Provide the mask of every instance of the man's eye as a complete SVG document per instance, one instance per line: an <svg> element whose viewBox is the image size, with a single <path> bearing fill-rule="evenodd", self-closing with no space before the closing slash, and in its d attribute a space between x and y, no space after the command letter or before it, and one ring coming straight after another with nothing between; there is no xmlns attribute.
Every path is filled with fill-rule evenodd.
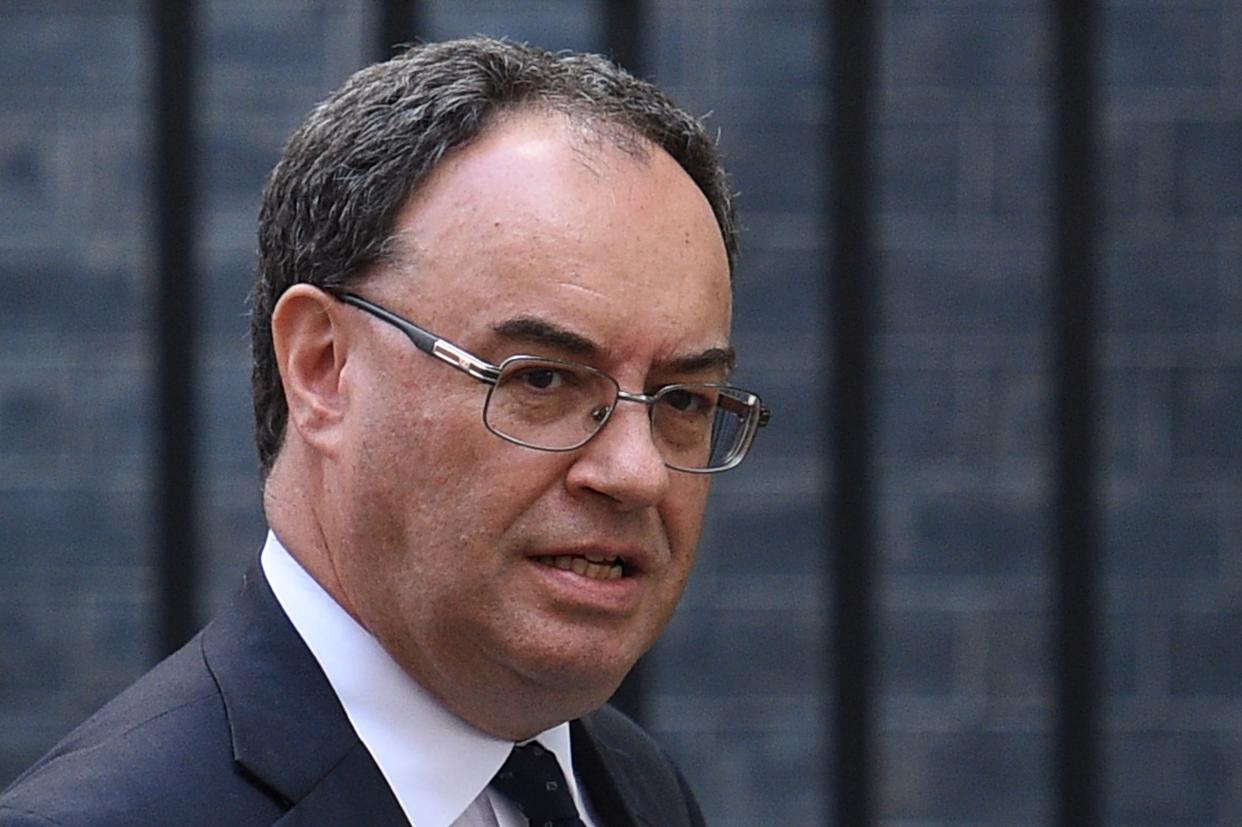
<svg viewBox="0 0 1242 827"><path fill-rule="evenodd" d="M521 372L518 378L526 387L537 390L554 390L564 385L565 379L562 371L549 368L537 368Z"/></svg>
<svg viewBox="0 0 1242 827"><path fill-rule="evenodd" d="M663 401L668 405L679 412L696 414L710 410L712 403L705 395L685 389L677 389L667 392L663 397Z"/></svg>

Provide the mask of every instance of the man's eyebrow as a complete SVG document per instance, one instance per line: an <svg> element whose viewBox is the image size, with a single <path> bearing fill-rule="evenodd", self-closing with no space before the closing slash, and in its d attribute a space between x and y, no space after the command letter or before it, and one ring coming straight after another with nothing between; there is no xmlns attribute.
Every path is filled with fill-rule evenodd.
<svg viewBox="0 0 1242 827"><path fill-rule="evenodd" d="M533 317L524 316L510 319L492 325L493 332L502 337L527 342L531 344L553 347L581 357L590 357L598 354L601 348L589 339L545 320Z"/></svg>
<svg viewBox="0 0 1242 827"><path fill-rule="evenodd" d="M694 355L674 359L666 363L662 363L661 367L676 373L695 373L720 368L731 371L736 361L736 351L731 347L720 348L714 347Z"/></svg>
<svg viewBox="0 0 1242 827"><path fill-rule="evenodd" d="M501 337L559 349L581 358L597 357L603 349L590 339L547 321L536 317L522 316L496 323L492 327L493 332ZM735 350L731 347L712 347L700 353L676 358L659 364L660 369L678 373L694 373L717 368L732 369L736 360Z"/></svg>

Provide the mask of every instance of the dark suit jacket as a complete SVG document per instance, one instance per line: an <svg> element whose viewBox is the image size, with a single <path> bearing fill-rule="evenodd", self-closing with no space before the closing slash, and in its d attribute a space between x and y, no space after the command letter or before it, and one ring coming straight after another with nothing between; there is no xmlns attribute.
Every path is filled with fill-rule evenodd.
<svg viewBox="0 0 1242 827"><path fill-rule="evenodd" d="M374 761L351 727L324 674L284 614L257 565L249 573L237 601L191 641L86 721L0 795L0 825L225 825L231 827L258 825L404 825L408 823ZM703 824L701 814L682 776L648 736L620 713L607 707L571 724L575 766L597 813L607 825L647 825L654 827Z"/></svg>

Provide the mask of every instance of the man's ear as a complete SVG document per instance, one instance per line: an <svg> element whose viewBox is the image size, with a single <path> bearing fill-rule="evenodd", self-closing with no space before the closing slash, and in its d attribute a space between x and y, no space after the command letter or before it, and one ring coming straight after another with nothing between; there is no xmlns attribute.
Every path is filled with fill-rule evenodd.
<svg viewBox="0 0 1242 827"><path fill-rule="evenodd" d="M340 305L324 291L306 284L297 284L285 291L274 308L271 323L274 352L289 411L287 427L296 429L304 441L322 450L327 449L346 409L346 390L342 382L342 374L346 361L348 338L338 316Z"/></svg>

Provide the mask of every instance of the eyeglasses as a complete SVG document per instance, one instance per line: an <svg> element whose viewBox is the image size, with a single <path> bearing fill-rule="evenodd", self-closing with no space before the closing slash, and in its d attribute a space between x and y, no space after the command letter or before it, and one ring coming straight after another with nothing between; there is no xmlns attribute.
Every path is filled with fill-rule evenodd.
<svg viewBox="0 0 1242 827"><path fill-rule="evenodd" d="M331 292L334 297L401 330L417 348L489 386L483 409L483 423L492 433L512 443L539 450L558 452L579 449L599 433L612 415L619 400L647 405L653 439L667 467L690 473L717 473L737 466L746 455L759 428L768 424L772 413L754 392L717 383L682 383L666 385L650 394L625 392L611 376L585 364L528 355L513 355L495 366L374 303L350 292Z"/></svg>

